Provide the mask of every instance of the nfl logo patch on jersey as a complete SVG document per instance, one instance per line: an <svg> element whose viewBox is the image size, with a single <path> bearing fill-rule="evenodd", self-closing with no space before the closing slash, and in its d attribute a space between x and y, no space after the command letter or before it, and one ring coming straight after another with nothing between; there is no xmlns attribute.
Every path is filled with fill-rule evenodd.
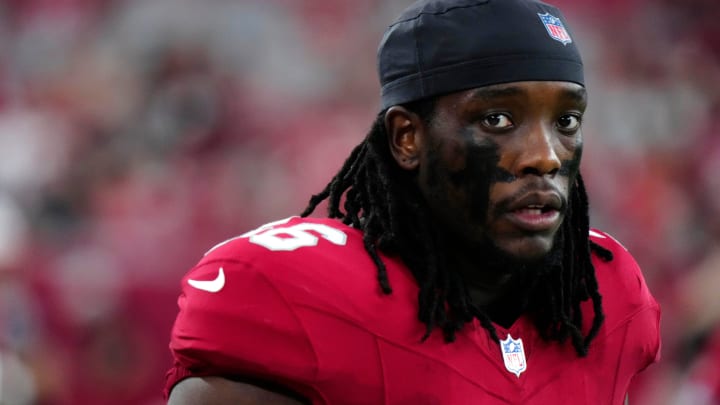
<svg viewBox="0 0 720 405"><path fill-rule="evenodd" d="M506 340L500 340L500 344L503 356L504 363L507 370L515 374L519 378L520 374L525 371L527 367L523 344L522 340L520 338L516 339L512 339L511 335L508 334Z"/></svg>
<svg viewBox="0 0 720 405"><path fill-rule="evenodd" d="M538 13L539 17L546 29L546 30L551 38L560 42L564 45L572 42L571 38L560 19L548 13L542 14Z"/></svg>

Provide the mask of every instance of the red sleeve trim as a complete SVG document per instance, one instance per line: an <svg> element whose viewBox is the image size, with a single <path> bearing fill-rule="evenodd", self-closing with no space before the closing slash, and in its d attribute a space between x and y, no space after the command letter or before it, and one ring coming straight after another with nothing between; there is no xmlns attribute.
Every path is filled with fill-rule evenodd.
<svg viewBox="0 0 720 405"><path fill-rule="evenodd" d="M213 374L210 373L194 372L187 369L181 366L176 364L166 373L165 380L165 386L163 392L163 399L167 402L173 387L183 380L187 378L194 377L205 377Z"/></svg>

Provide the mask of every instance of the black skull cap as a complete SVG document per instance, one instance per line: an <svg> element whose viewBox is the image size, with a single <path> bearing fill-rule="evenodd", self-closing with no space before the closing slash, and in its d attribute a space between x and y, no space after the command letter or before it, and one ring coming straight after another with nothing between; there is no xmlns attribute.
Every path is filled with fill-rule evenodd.
<svg viewBox="0 0 720 405"><path fill-rule="evenodd" d="M566 81L584 85L583 63L571 32L564 17L556 7L536 0L421 0L406 9L386 31L378 48L378 72L381 84L381 110L397 105L452 92L495 84L522 81Z"/></svg>

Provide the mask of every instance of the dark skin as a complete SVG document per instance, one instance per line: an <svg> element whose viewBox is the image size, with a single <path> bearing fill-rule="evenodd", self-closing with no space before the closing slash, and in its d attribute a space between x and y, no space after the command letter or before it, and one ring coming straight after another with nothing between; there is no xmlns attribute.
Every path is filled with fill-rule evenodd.
<svg viewBox="0 0 720 405"><path fill-rule="evenodd" d="M453 267L463 275L476 305L485 306L500 298L519 280L517 269L537 267L550 251L563 218L571 182L577 172L582 149L580 122L586 106L586 90L577 84L562 82L522 82L491 86L454 93L437 99L434 118L426 125L419 117L400 106L390 107L384 120L391 136L390 145L393 155L402 168L417 172L416 181L434 215L434 225L446 241ZM478 272L476 262L488 262L488 257L497 258L500 264L492 271ZM513 265L503 266L503 261Z"/></svg>
<svg viewBox="0 0 720 405"><path fill-rule="evenodd" d="M570 186L578 170L582 148L580 124L586 105L586 94L583 87L570 82L516 82L468 90L438 97L433 118L427 123L414 113L400 106L390 107L385 116L390 148L399 166L416 174L415 179L433 214L433 225L447 242L453 268L460 272L469 287L475 305L487 308L495 320L502 324L513 322L525 308L510 308L507 313L493 311L493 304L520 300L507 299L509 290L523 295L525 278L517 269L531 272L543 262L553 247L554 238L563 220ZM183 379L171 392L169 405L206 404L302 404L298 400L266 388L216 377ZM488 254L499 261L492 271L478 272L476 262L488 262Z"/></svg>
<svg viewBox="0 0 720 405"><path fill-rule="evenodd" d="M172 405L194 405L198 404L211 405L252 405L256 404L281 405L302 405L303 403L286 395L250 384L231 380L219 377L192 377L182 381L173 388L168 403Z"/></svg>

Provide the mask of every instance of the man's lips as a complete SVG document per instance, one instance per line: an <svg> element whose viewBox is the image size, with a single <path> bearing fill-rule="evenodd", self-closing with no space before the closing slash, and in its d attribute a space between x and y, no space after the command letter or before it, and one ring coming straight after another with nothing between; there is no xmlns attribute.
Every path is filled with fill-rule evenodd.
<svg viewBox="0 0 720 405"><path fill-rule="evenodd" d="M538 209L521 209L523 210L510 211L507 215L511 222L517 227L529 232L543 232L552 230L559 224L561 216L559 211L555 210L545 211Z"/></svg>
<svg viewBox="0 0 720 405"><path fill-rule="evenodd" d="M525 208L539 209L546 211L552 210L559 211L563 208L563 200L559 194L553 191L536 191L525 194L518 198L513 200L508 204L507 211L513 211L527 209Z"/></svg>
<svg viewBox="0 0 720 405"><path fill-rule="evenodd" d="M540 232L552 230L558 226L561 219L561 213L563 209L563 201L559 194L549 191L538 191L529 193L511 202L508 206L505 212L506 217L517 227L527 231L536 232Z"/></svg>

